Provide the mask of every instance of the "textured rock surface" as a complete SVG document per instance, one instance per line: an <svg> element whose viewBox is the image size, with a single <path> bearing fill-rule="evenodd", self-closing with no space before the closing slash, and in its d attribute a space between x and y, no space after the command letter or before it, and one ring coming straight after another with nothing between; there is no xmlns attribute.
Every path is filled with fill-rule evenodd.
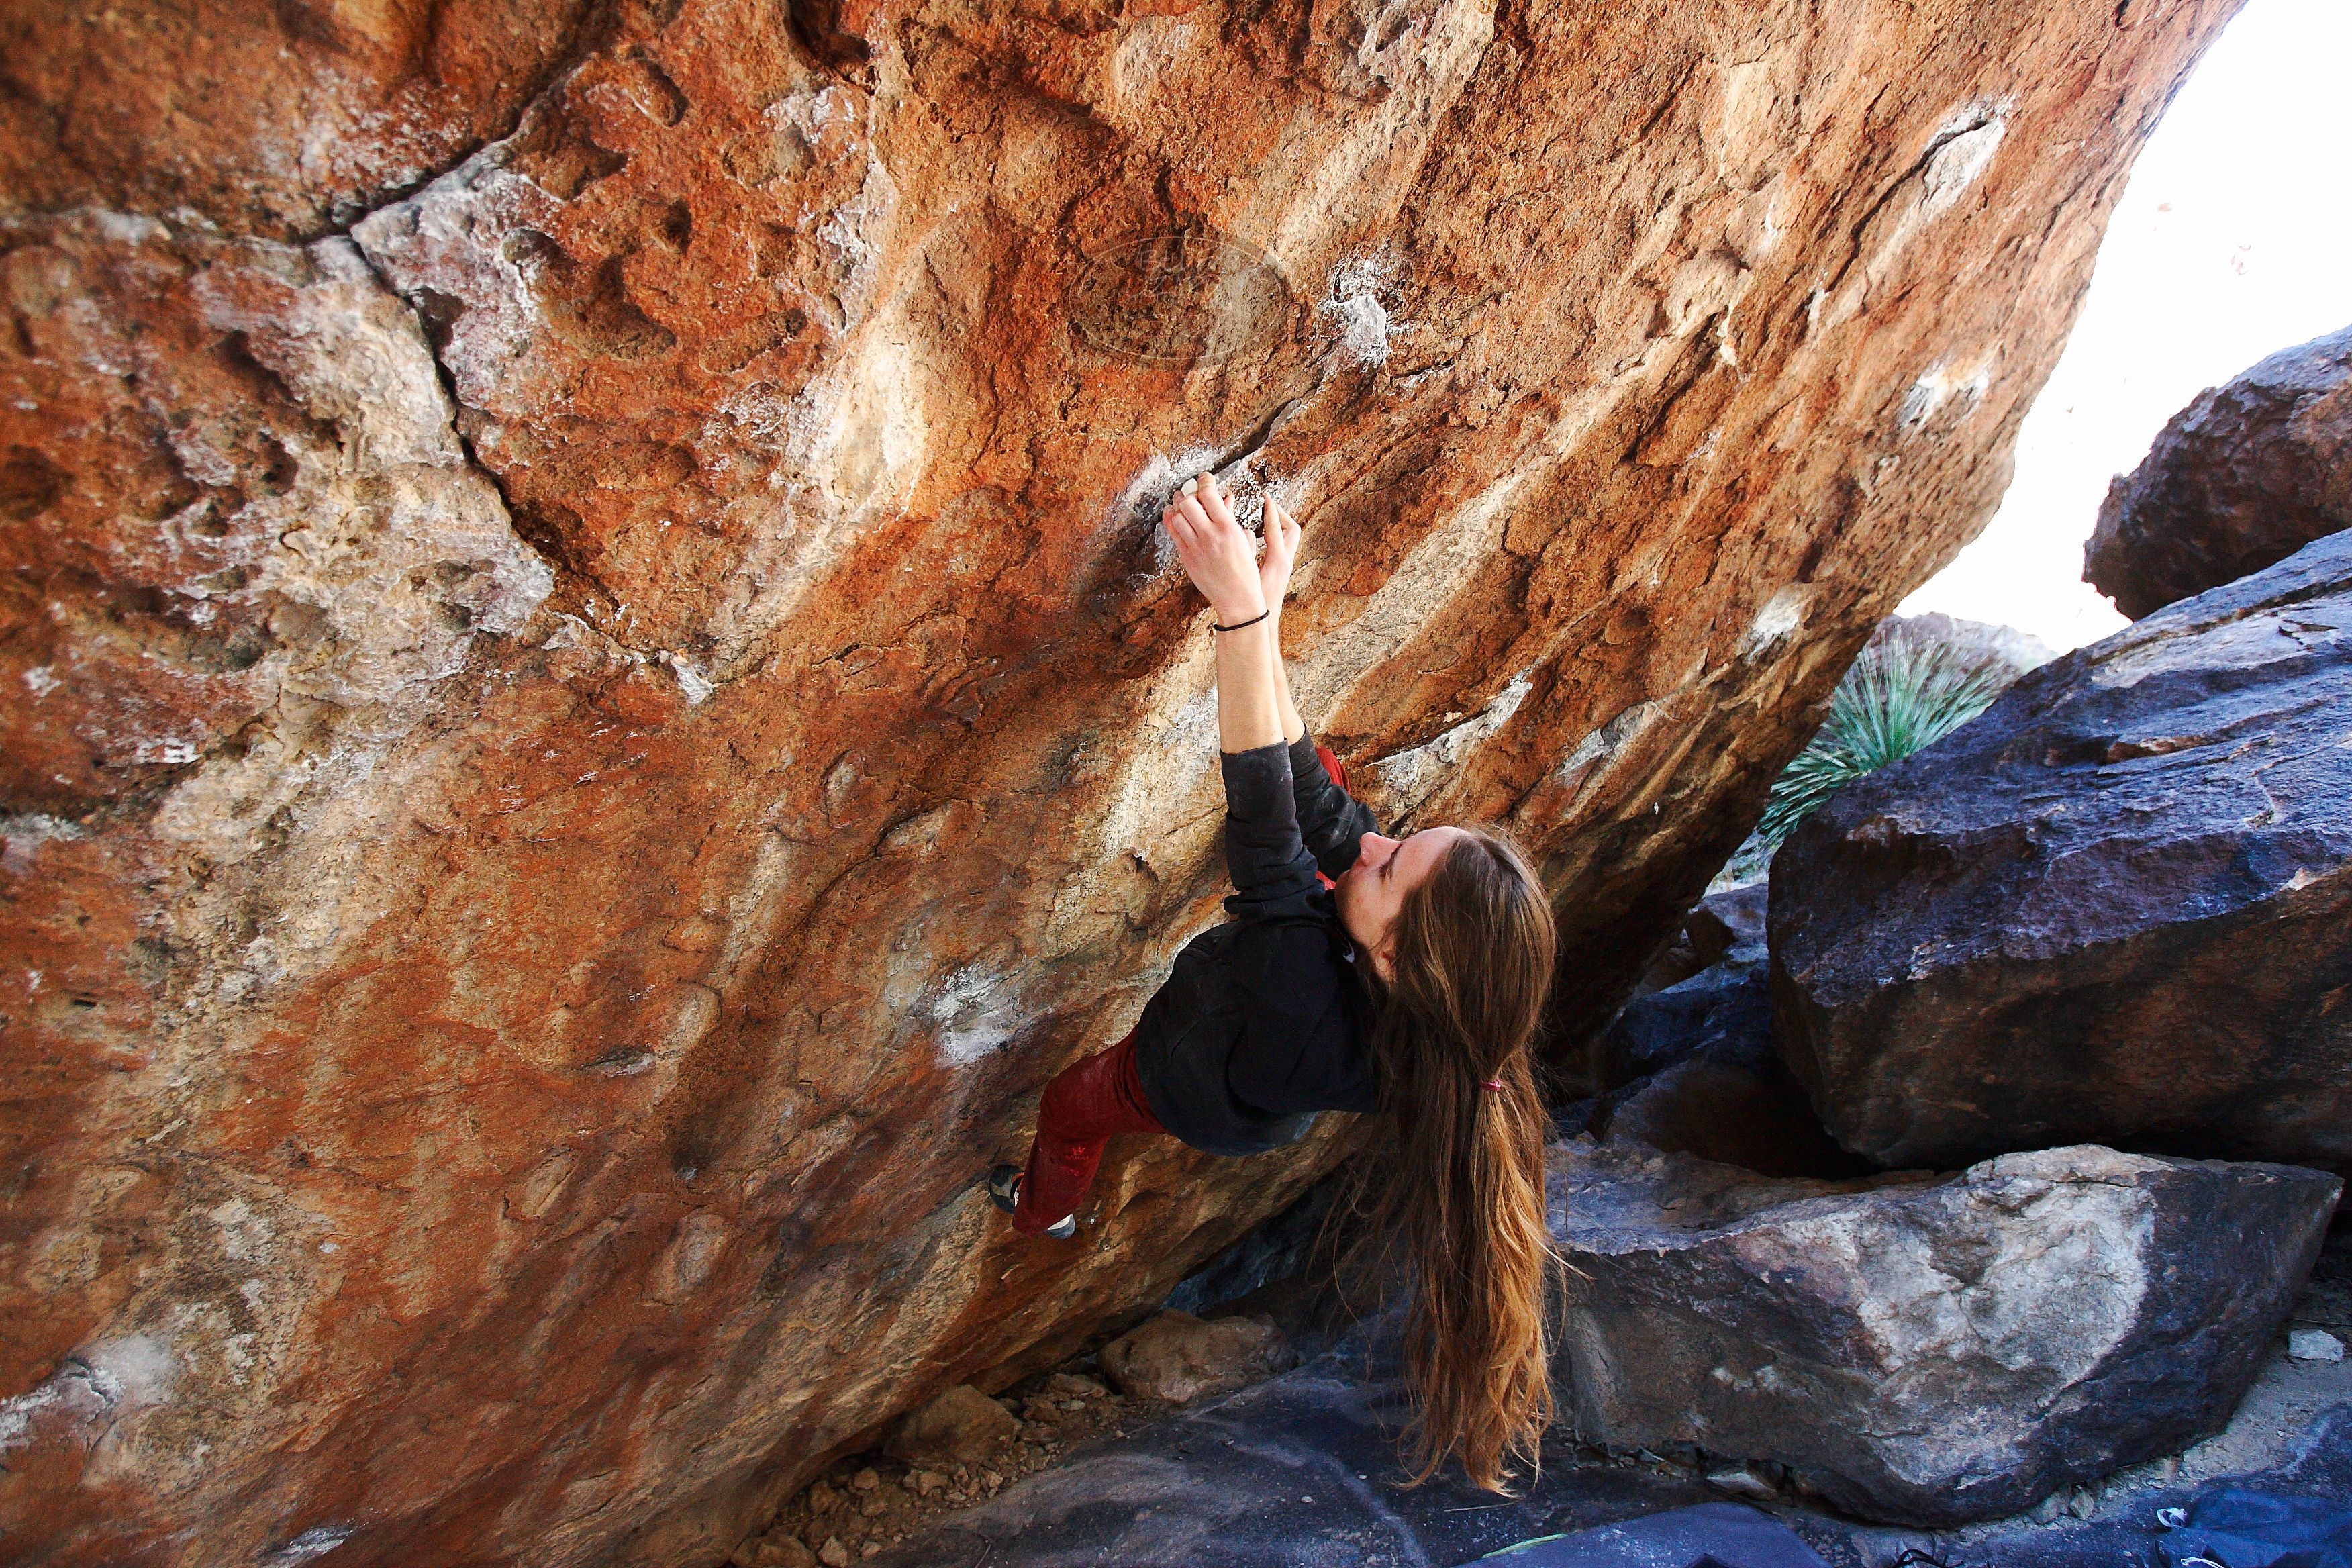
<svg viewBox="0 0 2352 1568"><path fill-rule="evenodd" d="M884 1449L888 1455L913 1464L977 1463L1016 1437L1020 1421L1002 1405L970 1384L958 1384L941 1393L899 1423Z"/></svg>
<svg viewBox="0 0 2352 1568"><path fill-rule="evenodd" d="M1213 464L1244 493L1278 488L1309 527L1288 636L1309 711L1394 814L1502 816L1538 851L1569 919L1569 1032L1607 1016L1734 840L1869 626L1976 531L2004 483L2014 426L2055 355L2131 154L2228 1L1541 6L761 6L690 0L580 21L568 6L23 12L9 22L0 452L5 473L6 1173L2 1525L47 1562L230 1563L334 1544L338 1563L713 1563L799 1478L953 1383L1013 1378L1130 1314L1315 1177L1339 1142L1229 1163L1139 1141L1118 1148L1080 1252L1011 1238L974 1185L1058 1065L1125 1028L1168 955L1216 910L1209 640L1150 522L1173 476Z"/></svg>
<svg viewBox="0 0 2352 1568"><path fill-rule="evenodd" d="M1695 1054L1720 1044L1738 1050L1745 1041L1759 1038L1770 1045L1770 996L1764 956L1759 952L1754 963L1725 963L1706 968L1670 987L1633 999L1600 1039L1600 1069L1611 1089L1622 1087L1671 1067Z"/></svg>
<svg viewBox="0 0 2352 1568"><path fill-rule="evenodd" d="M1634 992L1637 997L1663 990L1728 958L1748 967L1763 962L1768 885L1760 879L1713 891L1685 916L1680 928L1664 951L1646 969Z"/></svg>
<svg viewBox="0 0 2352 1568"><path fill-rule="evenodd" d="M2086 548L2084 577L2135 618L2274 563L2316 538L2352 526L2352 327L2272 356L2219 389L2209 389L2168 422L2136 470L2113 481Z"/></svg>
<svg viewBox="0 0 2352 1568"><path fill-rule="evenodd" d="M1841 1144L1884 1164L1948 1166L2009 1149L2084 1139L2203 1157L2274 1159L2352 1172L2352 532L2325 538L2268 571L2179 605L2027 676L1984 714L1938 744L1844 789L1793 835L1773 865L1770 924L1776 1041Z"/></svg>
<svg viewBox="0 0 2352 1568"><path fill-rule="evenodd" d="M1388 1358L1354 1340L1288 1374L1227 1400L1204 1402L1096 1444L880 1553L877 1568L928 1568L977 1563L1017 1568L1095 1568L1103 1563L1199 1563L1207 1568L1394 1568L1467 1562L1507 1544L1719 1499L1700 1478L1730 1470L1775 1476L1772 1465L1732 1462L1680 1445L1658 1453L1575 1445L1556 1432L1541 1471L1514 1500L1476 1492L1450 1472L1416 1489L1383 1486L1398 1473L1387 1434L1401 1415L1402 1396ZM1838 1568L1884 1568L1921 1549L1971 1568L2109 1568L2162 1563L2169 1540L2157 1515L2228 1486L2339 1500L2352 1495L2352 1366L2291 1362L2275 1349L2224 1432L2177 1457L2159 1458L2058 1496L2058 1507L1939 1533L1932 1542L1906 1528L1864 1522L1786 1487L1771 1510Z"/></svg>
<svg viewBox="0 0 2352 1568"><path fill-rule="evenodd" d="M1553 1226L1572 1267L1562 1352L1576 1429L1588 1439L1662 1447L1673 1442L1797 1468L1841 1510L1884 1521L1944 1526L2017 1512L2056 1489L2168 1452L2223 1428L2262 1363L2318 1251L2340 1181L2291 1166L2178 1161L2084 1146L2004 1156L1947 1180L1880 1178L1856 1183L1776 1182L1686 1157L1629 1154L1577 1142L1554 1150Z"/></svg>
<svg viewBox="0 0 2352 1568"><path fill-rule="evenodd" d="M230 0L131 0L100 7L28 0L0 18L0 209L108 207L167 215L192 213L236 233L287 238L310 236L438 173L491 137L510 132L524 105L565 59L612 33L615 14L665 9L666 0L593 10L583 0L447 0L424 6L301 0L264 6Z"/></svg>
<svg viewBox="0 0 2352 1568"><path fill-rule="evenodd" d="M1113 1386L1128 1395L1184 1403L1205 1395L1230 1393L1296 1364L1278 1330L1271 1323L1237 1316L1205 1321L1183 1311L1164 1311L1103 1348L1100 1362Z"/></svg>
<svg viewBox="0 0 2352 1568"><path fill-rule="evenodd" d="M1706 1039L1753 1027L1744 1012L1749 1001L1743 981L1765 974L1769 962L1764 932L1769 887L1761 881L1708 894L1685 918L1680 934L1643 978L1666 983L1638 994L1595 1039L1590 1072L1602 1089L1612 1089L1674 1064Z"/></svg>

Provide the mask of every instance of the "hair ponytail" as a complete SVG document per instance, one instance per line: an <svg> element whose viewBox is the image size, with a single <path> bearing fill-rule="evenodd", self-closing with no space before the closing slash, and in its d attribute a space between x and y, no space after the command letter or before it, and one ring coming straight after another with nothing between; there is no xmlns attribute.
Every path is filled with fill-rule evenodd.
<svg viewBox="0 0 2352 1568"><path fill-rule="evenodd" d="M1525 858L1505 837L1469 830L1407 895L1395 919L1393 975L1380 998L1372 1033L1394 1144L1347 1207L1363 1225L1356 1242L1402 1265L1408 1290L1402 1359L1412 1414L1402 1440L1411 1485L1425 1482L1454 1455L1474 1485L1499 1492L1523 1462L1532 1468L1552 1414L1547 1303L1557 1259L1546 1222L1544 1152L1550 1122L1536 1080L1532 1048L1552 974L1557 939L1549 902ZM1365 1185L1380 1188L1366 1210Z"/></svg>

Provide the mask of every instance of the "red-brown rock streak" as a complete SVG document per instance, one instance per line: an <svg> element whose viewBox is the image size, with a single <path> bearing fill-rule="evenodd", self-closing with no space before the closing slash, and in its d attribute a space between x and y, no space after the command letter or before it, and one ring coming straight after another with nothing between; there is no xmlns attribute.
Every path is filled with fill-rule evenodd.
<svg viewBox="0 0 2352 1568"><path fill-rule="evenodd" d="M2231 0L1839 0L1750 5L682 3L607 13L306 6L244 101L205 97L229 69L170 30L124 34L106 128L10 103L0 264L0 505L5 508L6 1182L1 1524L25 1561L62 1563L710 1563L821 1460L953 1383L1007 1379L1124 1319L1317 1174L1347 1134L1246 1162L1117 1148L1080 1247L1012 1237L978 1187L1055 1068L1125 1028L1180 942L1214 916L1220 868L1209 638L1152 521L1173 479L1213 466L1244 497L1278 492L1308 526L1287 639L1307 710L1392 817L1499 817L1538 850L1570 933L1566 1030L1605 1014L1735 842L1868 628L1978 530L2004 485L2014 428L2058 351L2130 158ZM376 87L436 120L422 141L310 87L364 34ZM19 24L12 73L85 49L58 12ZM487 75L468 49L524 38Z"/></svg>

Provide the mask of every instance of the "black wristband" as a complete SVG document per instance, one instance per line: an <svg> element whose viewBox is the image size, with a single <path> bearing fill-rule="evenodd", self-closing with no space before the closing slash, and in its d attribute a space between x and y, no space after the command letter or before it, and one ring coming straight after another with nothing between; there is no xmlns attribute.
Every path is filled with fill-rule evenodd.
<svg viewBox="0 0 2352 1568"><path fill-rule="evenodd" d="M1270 607L1257 616L1229 626L1213 623L1212 631L1223 632L1241 629L1255 624L1267 618L1271 612Z"/></svg>

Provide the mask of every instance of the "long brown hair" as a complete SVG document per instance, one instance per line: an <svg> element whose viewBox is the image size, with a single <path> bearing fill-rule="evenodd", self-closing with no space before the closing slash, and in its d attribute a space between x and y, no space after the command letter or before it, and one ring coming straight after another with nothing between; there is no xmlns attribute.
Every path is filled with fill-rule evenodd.
<svg viewBox="0 0 2352 1568"><path fill-rule="evenodd" d="M1533 1047L1553 971L1557 937L1549 903L1523 854L1503 835L1466 828L1423 879L1405 895L1393 921L1392 979L1376 984L1372 1042L1381 1070L1383 1110L1394 1131L1386 1158L1361 1167L1349 1211L1359 1263L1367 1250L1401 1268L1409 1292L1402 1348L1412 1416L1402 1436L1410 1486L1426 1482L1453 1455L1475 1486L1502 1493L1522 1462L1533 1468L1554 1407L1548 1368L1551 1338L1547 1305L1557 1259L1546 1224L1544 1152L1550 1124L1535 1075Z"/></svg>

